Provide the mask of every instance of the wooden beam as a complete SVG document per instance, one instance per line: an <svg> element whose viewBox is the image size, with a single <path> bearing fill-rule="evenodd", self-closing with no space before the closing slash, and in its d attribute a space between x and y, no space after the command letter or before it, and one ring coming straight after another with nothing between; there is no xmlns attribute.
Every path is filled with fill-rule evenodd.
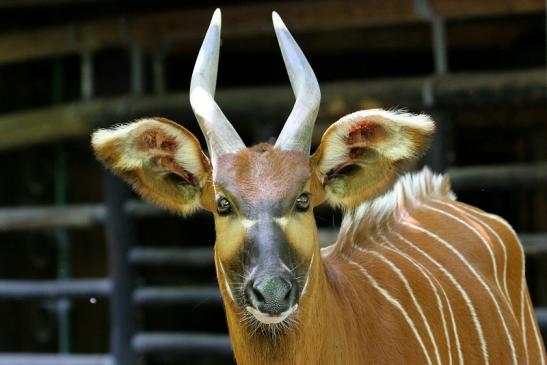
<svg viewBox="0 0 547 365"><path fill-rule="evenodd" d="M157 12L153 14L135 15L126 18L114 17L90 21L74 25L64 25L20 32L5 33L0 36L0 64L25 60L48 57L76 52L80 46L93 51L107 47L128 45L130 41L138 41L142 46L153 49L175 43L184 43L196 49L203 36L213 10L212 8L202 8L194 10ZM278 10L293 33L328 32L343 29L355 29L400 24L424 22L415 12L412 1L393 0L385 1L380 0L358 1L308 1L297 2L278 2L230 5L223 8L223 39L242 39L264 35L273 37L273 33L270 16L272 10ZM464 6L460 6L460 2L455 0L438 0L433 2L434 7L437 12L448 19L453 18L519 14L524 13L536 13L544 11L544 4L542 0L515 0L478 2L470 0L463 1Z"/></svg>
<svg viewBox="0 0 547 365"><path fill-rule="evenodd" d="M420 77L402 79L362 80L324 83L322 87L322 103L313 141L317 142L325 128L342 115L361 109L402 105L408 108L422 108L424 87L430 85L437 106L448 108L469 106L482 107L489 105L519 106L528 105L544 105L547 86L544 69L497 73L484 73L450 74L436 78ZM187 92L159 96L127 97L78 103L0 116L0 150L4 150L39 143L49 143L72 137L87 137L93 129L146 116L157 115L164 116L180 122L193 131L198 131L189 103ZM288 85L265 87L254 87L219 90L216 95L219 104L241 134L252 134L253 130L261 127L256 121L276 124L280 128L293 106L294 98Z"/></svg>
<svg viewBox="0 0 547 365"><path fill-rule="evenodd" d="M511 0L507 1L491 0L483 0L479 1L473 0L431 0L433 9L441 17L456 18L487 16L496 16L513 14L532 13L540 13L545 11L545 2L542 0Z"/></svg>

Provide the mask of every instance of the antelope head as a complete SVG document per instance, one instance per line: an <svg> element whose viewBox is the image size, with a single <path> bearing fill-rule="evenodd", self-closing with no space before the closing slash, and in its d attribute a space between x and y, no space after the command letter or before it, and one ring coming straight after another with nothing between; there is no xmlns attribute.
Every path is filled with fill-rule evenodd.
<svg viewBox="0 0 547 365"><path fill-rule="evenodd" d="M176 123L162 118L149 118L93 133L92 143L97 156L104 164L131 184L143 198L180 214L188 214L201 207L214 214L216 232L215 261L219 282L227 310L232 310L240 320L249 319L260 325L287 323L298 314L302 302L310 293L310 279L322 269L317 229L312 209L326 200L334 205L350 209L358 204L387 190L407 163L423 152L433 128L431 120L426 116L375 110L360 111L343 117L326 131L316 152L310 157L312 131L320 103L320 89L314 73L302 52L278 15L273 12L273 24L295 97L295 104L275 144L260 144L248 149L214 100L219 53L221 18L218 9L213 17L196 61L190 88L191 105L207 143L209 159L204 153L194 135Z"/></svg>

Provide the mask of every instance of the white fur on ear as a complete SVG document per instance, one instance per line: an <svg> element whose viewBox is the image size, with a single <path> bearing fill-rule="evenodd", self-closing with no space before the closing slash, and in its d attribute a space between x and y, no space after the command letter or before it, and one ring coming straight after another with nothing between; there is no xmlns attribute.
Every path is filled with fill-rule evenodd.
<svg viewBox="0 0 547 365"><path fill-rule="evenodd" d="M371 109L356 112L343 117L326 130L321 143L321 148L324 152L319 166L320 172L324 174L336 166L342 165L351 160L348 142L348 137L356 125L368 119L372 122L381 126L385 131L385 138L381 138L367 145L389 160L396 161L414 157L424 150L424 146L420 145L421 139L415 139L413 135L431 135L434 129L434 123L428 115L422 114L416 115L404 112L394 111L388 111L380 109Z"/></svg>
<svg viewBox="0 0 547 365"><path fill-rule="evenodd" d="M175 212L182 214L189 214L201 207L207 207L211 199L210 195L204 196L204 191L209 191L210 177L211 173L209 161L202 151L199 142L193 134L175 122L162 118L147 118L138 120L132 123L115 126L109 129L102 129L95 132L92 137L92 144L97 158L115 173L119 175L135 189L144 199Z"/></svg>
<svg viewBox="0 0 547 365"><path fill-rule="evenodd" d="M199 176L205 173L200 157L201 153L193 138L184 133L182 129L168 123L151 118L144 118L131 123L117 125L109 129L98 129L92 136L92 145L95 150L99 152L107 148L117 147L120 154L119 158L114 161L111 167L118 170L125 171L141 168L151 156L152 151L139 147L136 142L140 133L144 133L149 130L158 129L176 141L178 146L175 152L174 157L175 161L182 167L194 175Z"/></svg>

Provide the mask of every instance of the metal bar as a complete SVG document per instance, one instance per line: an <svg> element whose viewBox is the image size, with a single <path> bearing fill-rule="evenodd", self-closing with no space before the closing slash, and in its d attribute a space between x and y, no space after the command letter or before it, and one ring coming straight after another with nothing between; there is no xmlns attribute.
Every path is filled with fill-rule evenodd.
<svg viewBox="0 0 547 365"><path fill-rule="evenodd" d="M498 165L470 166L459 168L449 168L448 171L452 186L456 190L500 189L513 189L517 187L528 187L545 186L547 183L547 162L539 162L537 163Z"/></svg>
<svg viewBox="0 0 547 365"><path fill-rule="evenodd" d="M111 356L107 355L92 354L78 355L68 355L46 354L24 353L0 353L0 365L114 365L114 363Z"/></svg>
<svg viewBox="0 0 547 365"><path fill-rule="evenodd" d="M75 228L83 228L102 223L105 221L105 207L101 204L85 205L87 204L77 204L68 206L50 206L38 207L34 206L10 208L0 208L0 232L5 231L23 230L43 228L56 228L60 227Z"/></svg>
<svg viewBox="0 0 547 365"><path fill-rule="evenodd" d="M5 231L51 228L65 227L68 228L84 228L99 224L103 224L106 220L106 209L104 204L75 204L68 206L37 206L6 208L0 208L0 232ZM129 201L125 206L126 213L135 218L168 215L168 212L152 205L141 201Z"/></svg>
<svg viewBox="0 0 547 365"><path fill-rule="evenodd" d="M442 75L448 73L448 55L446 41L446 27L444 19L437 16L434 16L431 21L432 37L434 59L435 71L435 75Z"/></svg>
<svg viewBox="0 0 547 365"><path fill-rule="evenodd" d="M154 93L158 95L164 95L166 91L165 76L165 69L164 64L165 52L162 48L153 53L152 61L153 75L154 89Z"/></svg>
<svg viewBox="0 0 547 365"><path fill-rule="evenodd" d="M143 59L144 56L142 48L136 41L131 43L130 54L130 69L131 71L130 76L131 84L130 91L133 96L139 96L143 94L144 90Z"/></svg>
<svg viewBox="0 0 547 365"><path fill-rule="evenodd" d="M434 58L435 72L436 75L442 75L446 73L448 69L446 37L446 33L444 19L438 15L436 10L430 0L414 0L414 10L417 16L430 22L431 26L432 46Z"/></svg>
<svg viewBox="0 0 547 365"><path fill-rule="evenodd" d="M52 281L42 280L38 281L16 280L0 280L0 300L47 299L56 299L70 297L109 297L111 288L109 279L74 279L69 281Z"/></svg>
<svg viewBox="0 0 547 365"><path fill-rule="evenodd" d="M544 339L544 342L547 342L547 307L535 307L535 310L536 318L538 322L540 330Z"/></svg>
<svg viewBox="0 0 547 365"><path fill-rule="evenodd" d="M208 334L196 333L139 333L132 339L132 346L135 351L142 354L172 352L186 354L207 354L211 356L215 356L228 358L232 358L232 353L230 341L227 335Z"/></svg>
<svg viewBox="0 0 547 365"><path fill-rule="evenodd" d="M93 71L93 52L89 49L81 49L80 62L80 88L81 96L82 100L87 101L92 99L94 94Z"/></svg>
<svg viewBox="0 0 547 365"><path fill-rule="evenodd" d="M129 195L129 189L125 183L110 173L104 172L104 191L107 214L105 228L109 252L109 265L112 284L112 293L110 302L111 308L111 352L115 360L116 365L136 364L137 360L131 348L131 339L135 332L135 326L134 309L132 299L132 294L135 283L135 275L131 266L128 262L128 253L131 246L135 241L134 227L125 211L125 205Z"/></svg>
<svg viewBox="0 0 547 365"><path fill-rule="evenodd" d="M133 294L133 299L135 303L141 306L153 306L176 305L210 305L217 306L221 305L222 301L219 290L217 286L197 286L195 287L147 287L136 289Z"/></svg>
<svg viewBox="0 0 547 365"><path fill-rule="evenodd" d="M526 255L532 255L547 254L547 233L518 233L518 236L523 246Z"/></svg>
<svg viewBox="0 0 547 365"><path fill-rule="evenodd" d="M164 248L142 247L135 247L130 250L129 255L129 261L133 264L139 266L183 266L187 268L196 267L205 267L213 265L213 260L214 254L213 249L209 247L205 248Z"/></svg>
<svg viewBox="0 0 547 365"><path fill-rule="evenodd" d="M57 228L55 232L57 251L57 279L61 282L69 282L72 273L71 260L71 251L72 246L66 228ZM71 303L69 299L65 297L60 299L57 303L58 341L58 348L60 353L69 353L71 348ZM69 183L68 178L67 159L65 145L58 145L55 167L55 198L56 206L63 206L67 204L68 186Z"/></svg>

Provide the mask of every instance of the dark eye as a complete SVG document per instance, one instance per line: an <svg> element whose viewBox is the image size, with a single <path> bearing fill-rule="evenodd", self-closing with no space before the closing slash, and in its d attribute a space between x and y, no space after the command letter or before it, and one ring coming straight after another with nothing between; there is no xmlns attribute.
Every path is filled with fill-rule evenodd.
<svg viewBox="0 0 547 365"><path fill-rule="evenodd" d="M217 199L217 211L219 215L224 216L230 214L232 211L232 206L228 199L224 198L225 197L221 197Z"/></svg>
<svg viewBox="0 0 547 365"><path fill-rule="evenodd" d="M307 211L309 207L309 194L304 193L306 194L301 194L296 200L296 208L300 211Z"/></svg>

